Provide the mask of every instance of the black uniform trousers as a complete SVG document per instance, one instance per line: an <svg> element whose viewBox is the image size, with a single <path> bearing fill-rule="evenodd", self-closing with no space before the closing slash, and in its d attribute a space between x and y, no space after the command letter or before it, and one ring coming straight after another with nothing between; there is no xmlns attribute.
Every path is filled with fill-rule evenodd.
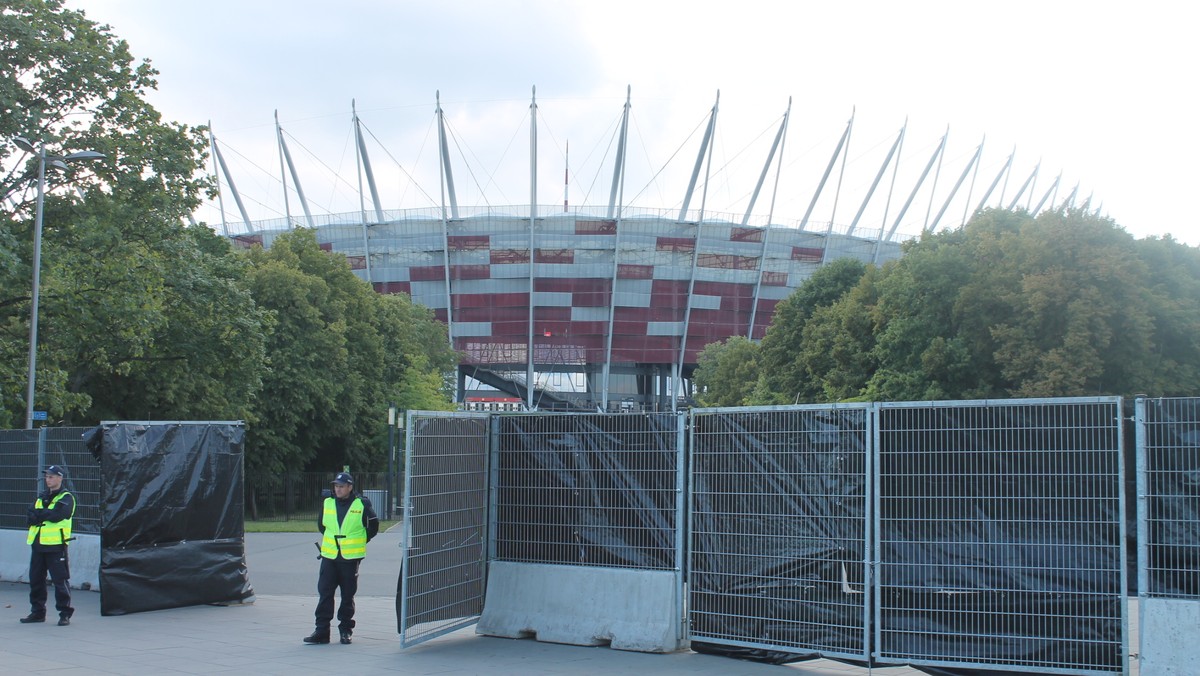
<svg viewBox="0 0 1200 676"><path fill-rule="evenodd" d="M334 614L334 592L340 589L341 600L337 613L340 630L352 630L355 626L354 616L355 612L354 596L357 590L360 559L330 559L322 557L317 587L319 598L315 613L317 631L329 630Z"/></svg>
<svg viewBox="0 0 1200 676"><path fill-rule="evenodd" d="M55 549L40 549L35 546L31 553L29 572L31 615L45 617L47 609L48 590L46 580L48 573L53 583L55 594L56 609L62 617L71 617L74 611L71 605L71 596L69 584L69 566L67 550L65 546Z"/></svg>

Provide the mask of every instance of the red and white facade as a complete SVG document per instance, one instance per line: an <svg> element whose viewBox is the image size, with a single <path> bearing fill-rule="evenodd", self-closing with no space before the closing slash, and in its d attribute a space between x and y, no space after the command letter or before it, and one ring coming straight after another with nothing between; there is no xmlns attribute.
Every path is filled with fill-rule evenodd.
<svg viewBox="0 0 1200 676"><path fill-rule="evenodd" d="M642 404L656 396L653 385L610 377L610 373L638 374L652 378L688 378L703 347L736 335L762 339L778 304L825 262L846 256L878 264L900 256L900 243L781 226L751 227L725 221L683 222L665 212L641 212L616 218L598 217L586 208L529 218L517 208L484 210L458 219L442 218L439 209L387 213L388 221L375 224L327 224L316 227L321 246L346 255L354 271L381 293L406 293L445 322L464 369L482 368L500 372L570 371L588 375L588 408L635 396ZM263 229L233 238L240 243L268 245L281 230Z"/></svg>

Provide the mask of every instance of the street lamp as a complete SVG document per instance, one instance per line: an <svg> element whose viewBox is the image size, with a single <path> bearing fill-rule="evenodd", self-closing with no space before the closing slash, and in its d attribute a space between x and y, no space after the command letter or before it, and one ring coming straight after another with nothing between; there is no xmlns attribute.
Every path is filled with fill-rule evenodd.
<svg viewBox="0 0 1200 676"><path fill-rule="evenodd" d="M36 149L28 139L21 137L14 137L13 142L22 151L38 154L38 176L34 231L34 241L30 330L26 419L25 429L33 429L35 378L39 306L41 244L43 224L43 214L45 171L47 164L65 170L67 161L95 159L105 158L104 154L94 151L80 151L61 156L48 154L43 142Z"/></svg>

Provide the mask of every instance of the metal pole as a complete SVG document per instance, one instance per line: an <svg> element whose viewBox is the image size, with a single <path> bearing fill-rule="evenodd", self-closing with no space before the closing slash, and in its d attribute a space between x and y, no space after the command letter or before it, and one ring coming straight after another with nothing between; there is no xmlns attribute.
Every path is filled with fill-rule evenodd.
<svg viewBox="0 0 1200 676"><path fill-rule="evenodd" d="M534 411L535 359L534 329L535 323L535 263L536 259L535 240L535 227L537 211L536 199L537 159L537 118L536 87L532 89L530 109L530 188L529 245L528 251L529 269L529 294L526 378L526 408Z"/></svg>
<svg viewBox="0 0 1200 676"><path fill-rule="evenodd" d="M94 151L80 151L61 156L47 155L44 142L41 142L36 150L38 157L38 174L36 207L35 214L30 327L30 339L28 365L26 403L26 422L25 429L32 429L34 405L39 314L41 250L44 214L45 172L48 157L52 159L54 166L66 169L67 161L78 160L99 159L105 157L102 153ZM32 153L36 151L29 141L23 137L14 137L14 144L23 151Z"/></svg>
<svg viewBox="0 0 1200 676"><path fill-rule="evenodd" d="M34 240L30 329L30 336L27 383L27 400L25 429L33 429L34 393L35 389L38 329L41 249L43 224L44 187L46 156L45 146L43 142L39 145L38 186L34 230Z"/></svg>
<svg viewBox="0 0 1200 676"><path fill-rule="evenodd" d="M395 452L394 432L395 428L396 408L394 404L390 404L388 412L388 458L386 502L384 510L385 514L385 519L390 519L393 502L393 490L395 483L394 467L393 460Z"/></svg>

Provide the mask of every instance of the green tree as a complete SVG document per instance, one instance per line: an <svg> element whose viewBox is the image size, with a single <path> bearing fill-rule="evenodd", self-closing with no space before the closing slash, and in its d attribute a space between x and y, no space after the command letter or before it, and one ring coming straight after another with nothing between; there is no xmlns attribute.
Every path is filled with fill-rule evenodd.
<svg viewBox="0 0 1200 676"><path fill-rule="evenodd" d="M1200 395L1200 284L1200 247L1189 247L1167 237L1141 239L1135 245L1148 273L1149 304L1154 323L1155 340L1146 357L1147 378L1143 383L1144 393L1165 396Z"/></svg>
<svg viewBox="0 0 1200 676"><path fill-rule="evenodd" d="M451 405L445 389L448 373L456 362L442 325L436 322L428 310L414 306L405 295L378 295L352 272L344 256L321 251L312 231L299 230L276 237L270 249L253 249L247 254L251 265L249 288L257 304L273 312L277 322L267 345L268 370L253 413L258 424L248 430L246 460L248 474L274 474L289 469L331 470L347 464L355 468L381 465L389 402L405 408L449 409Z"/></svg>
<svg viewBox="0 0 1200 676"><path fill-rule="evenodd" d="M694 376L698 402L703 406L739 406L748 404L758 379L758 344L742 336L735 336L724 341L707 345L700 354Z"/></svg>
<svg viewBox="0 0 1200 676"><path fill-rule="evenodd" d="M805 380L799 384L797 400L812 402L840 401L860 398L868 380L877 366L872 353L875 342L876 320L873 313L877 301L876 281L880 273L878 269L871 267L847 293L834 303L816 308L803 330L799 347L794 357L799 372L805 374Z"/></svg>
<svg viewBox="0 0 1200 676"><path fill-rule="evenodd" d="M804 343L804 332L809 319L821 308L831 306L857 285L868 267L857 260L847 258L836 260L820 268L799 288L777 306L772 322L762 341L760 357L760 377L751 401L757 404L789 404L798 401L811 401L820 395L820 389L802 362L796 359Z"/></svg>
<svg viewBox="0 0 1200 676"><path fill-rule="evenodd" d="M850 278L814 302L808 283L782 305L764 340L759 361L761 374L755 397L764 403L789 403L762 393L794 392L802 401L959 399L964 398L1078 396L1105 394L1195 395L1200 389L1200 249L1184 246L1168 238L1137 241L1111 221L1080 210L1054 210L1033 218L1023 211L986 210L962 228L927 236L906 245L904 257L879 269L868 268L849 292L836 293ZM815 275L809 284L827 282Z"/></svg>
<svg viewBox="0 0 1200 676"><path fill-rule="evenodd" d="M93 419L155 419L244 420L253 425L252 405L262 385L261 379L266 369L265 344L273 324L273 316L255 304L245 285L246 260L232 251L228 240L203 227L182 229L178 241L159 244L166 253L156 259L171 268L160 271L164 284L157 294L161 307L149 347L138 356L121 352L121 344L108 345L120 370L101 376L84 369L92 360L76 358L81 367L71 371L72 384L86 385L93 402L87 416ZM83 295L82 289L74 289L72 295Z"/></svg>
<svg viewBox="0 0 1200 676"><path fill-rule="evenodd" d="M991 328L998 345L995 355L1003 380L1001 384L1010 396L1055 396L1134 393L1148 385L1149 359L1155 339L1146 266L1139 258L1133 238L1110 221L1097 218L1081 210L1059 210L1026 221L1005 262L1020 272L1019 284L997 290L1000 300L1009 307L1009 316Z"/></svg>
<svg viewBox="0 0 1200 676"><path fill-rule="evenodd" d="M878 366L868 381L866 397L876 400L942 399L1004 396L994 388L1000 379L992 356L997 347L990 330L997 322L1009 319L1011 308L998 300L997 290L1014 285L1012 266L1001 265L1013 244L1023 217L1008 211L990 211L978 216L969 229L948 231L908 246L903 262L890 267L878 280L879 301L874 310L877 338L872 354Z"/></svg>
<svg viewBox="0 0 1200 676"><path fill-rule="evenodd" d="M64 9L61 0L7 0L0 9L0 138L24 137L59 153L85 149L103 152L106 159L47 171L39 331L37 404L58 421L83 424L107 416L236 417L256 391L262 339L261 317L246 294L236 292L238 273L227 245L202 228L186 228L182 220L194 210L208 182L199 175L205 146L202 130L165 122L143 96L156 85L152 66L134 60L126 43L79 11ZM37 159L7 142L0 144L2 215L0 222L0 334L0 380L5 399L0 404L0 426L11 426L22 417L30 298L32 235Z"/></svg>

